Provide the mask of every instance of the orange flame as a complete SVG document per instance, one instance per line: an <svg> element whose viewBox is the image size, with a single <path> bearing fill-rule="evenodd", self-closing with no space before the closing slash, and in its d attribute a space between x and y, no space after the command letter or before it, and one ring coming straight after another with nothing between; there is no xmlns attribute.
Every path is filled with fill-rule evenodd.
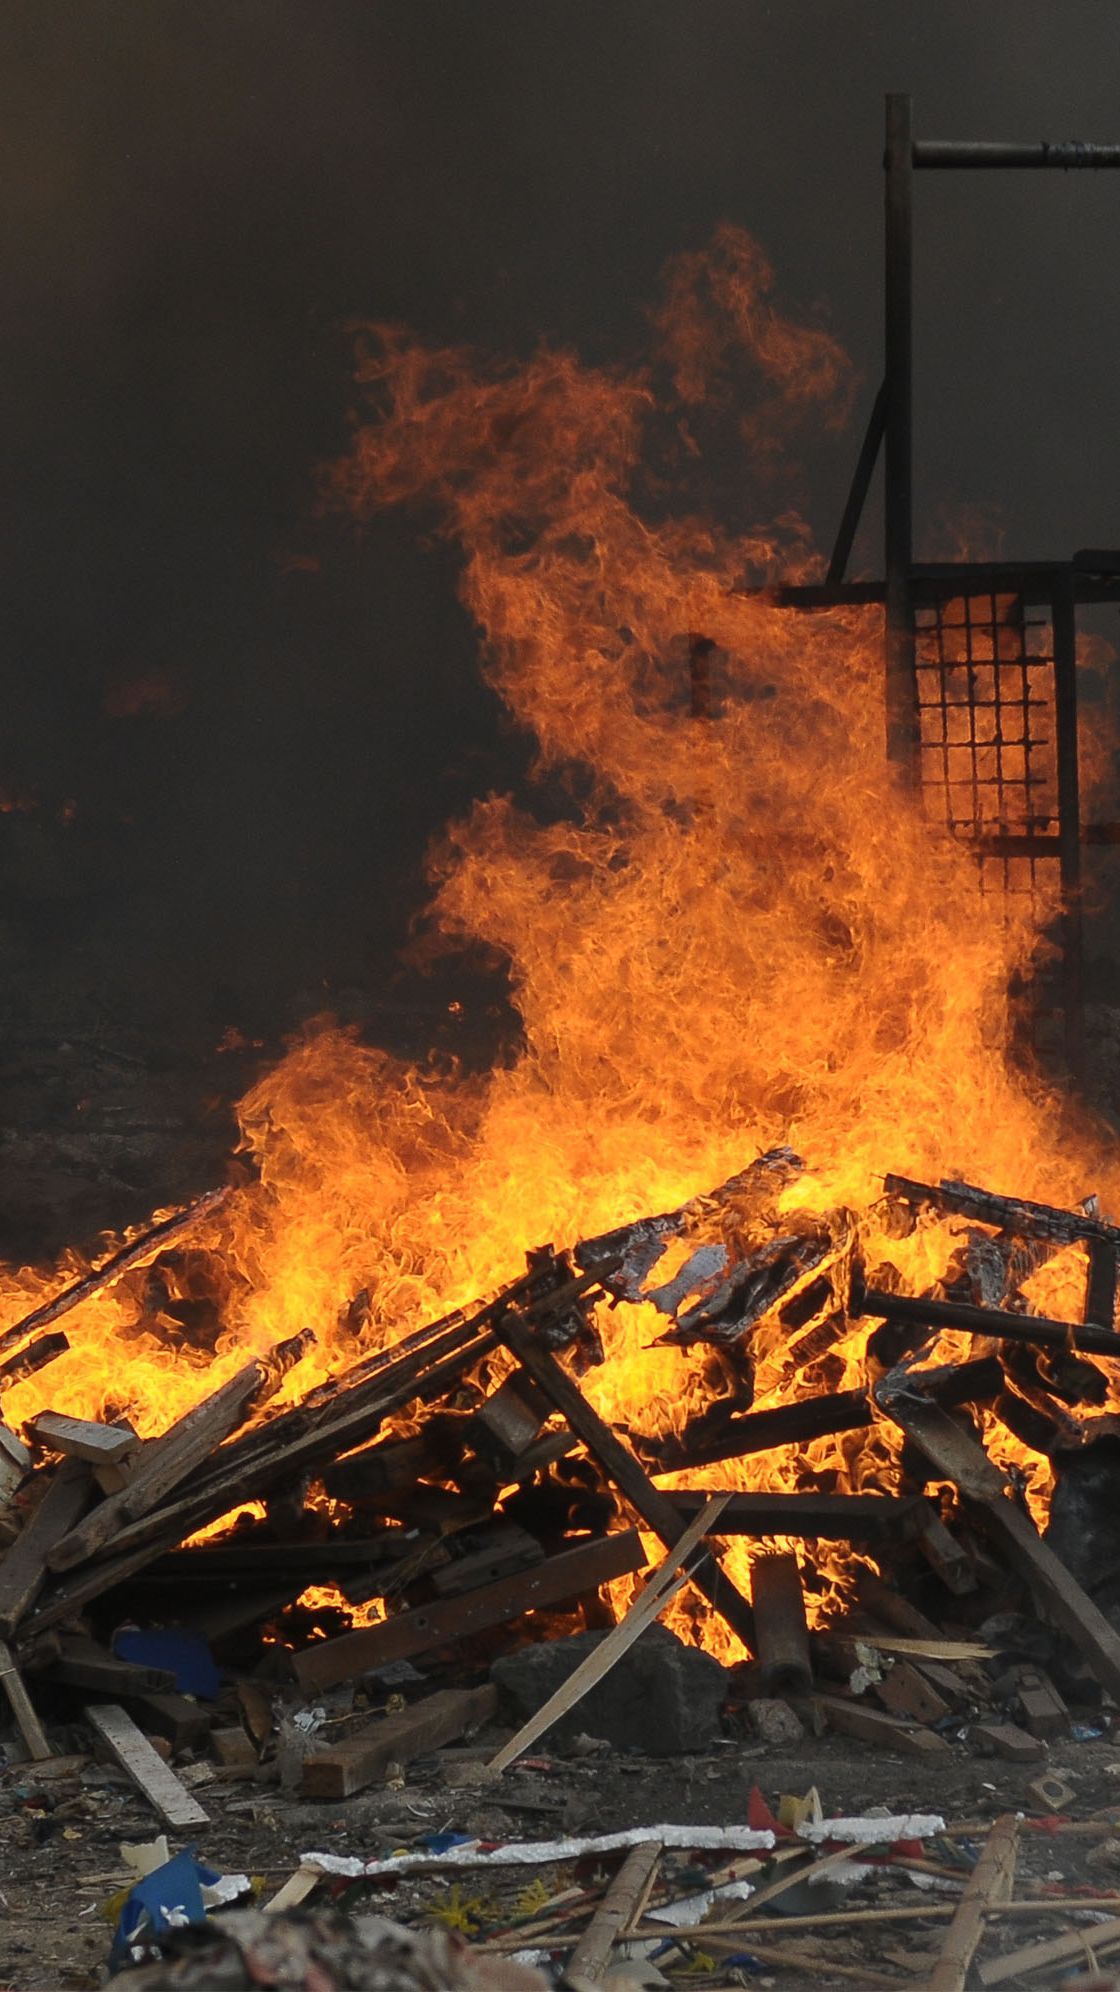
<svg viewBox="0 0 1120 1992"><path fill-rule="evenodd" d="M881 1234L875 1207L888 1168L932 1179L948 1173L1059 1203L1114 1186L1116 1167L1052 1091L1009 1061L1006 990L1039 943L1025 900L995 918L968 854L928 823L885 766L881 626L871 611L797 617L742 587L808 555L798 520L735 537L703 517L672 517L642 453L659 413L650 370L597 369L545 347L524 365L479 364L458 350L429 351L384 328L368 335L358 374L374 406L329 482L333 497L366 519L392 504L416 506L461 548L463 600L482 632L486 672L517 721L534 733L554 804L533 815L507 795L482 798L432 854L433 919L445 946L483 943L507 965L521 1039L487 1077L407 1066L327 1025L310 1032L242 1103L243 1138L261 1173L202 1239L218 1256L223 1331L215 1353L172 1352L135 1274L70 1318L72 1353L7 1396L12 1420L47 1402L89 1415L107 1404L155 1430L257 1349L310 1323L321 1343L286 1386L292 1395L355 1351L339 1305L369 1288L368 1348L516 1277L527 1245L571 1242L712 1187L772 1144L791 1143L811 1168L786 1194L791 1207L860 1212L867 1260L890 1259L914 1291L945 1271L954 1228L926 1217L905 1240ZM774 406L838 421L850 389L850 369L831 339L776 312L766 260L744 234L723 228L711 256L678 258L658 323L680 413L744 350ZM647 1346L664 1325L648 1306L622 1306L602 1318L609 1360L584 1383L601 1412L645 1429L674 1427L708 1398L697 1353ZM721 1467L721 1484L793 1485L827 1469L845 1486L884 1484L895 1449L878 1430ZM758 1331L758 1406L792 1394L791 1358L774 1321ZM689 717L688 642L695 631L712 641L710 718ZM1046 1269L1051 1310L1079 1312L1077 1253ZM832 1387L866 1381L863 1329L836 1344ZM17 1273L6 1284L8 1319L43 1292L43 1276ZM996 1456L1027 1458L1043 1490L1045 1467L993 1427Z"/></svg>

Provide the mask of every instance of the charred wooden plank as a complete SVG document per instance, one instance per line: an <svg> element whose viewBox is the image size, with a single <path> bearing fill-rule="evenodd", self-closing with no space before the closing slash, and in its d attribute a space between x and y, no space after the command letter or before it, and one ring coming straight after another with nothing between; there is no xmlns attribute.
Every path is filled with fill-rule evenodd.
<svg viewBox="0 0 1120 1992"><path fill-rule="evenodd" d="M49 1301L42 1303L0 1334L0 1353L27 1338L85 1300L103 1291L125 1272L161 1250L171 1239L179 1237L205 1217L213 1216L233 1193L228 1186L207 1193L183 1210L155 1224L88 1274L83 1276Z"/></svg>
<svg viewBox="0 0 1120 1992"><path fill-rule="evenodd" d="M302 1763L301 1794L310 1799L341 1799L361 1790L383 1776L392 1764L403 1766L415 1757L437 1749L489 1721L497 1710L497 1689L488 1683L479 1688L442 1691L373 1724L332 1747L312 1752Z"/></svg>
<svg viewBox="0 0 1120 1992"><path fill-rule="evenodd" d="M797 1555L789 1552L755 1558L751 1566L752 1598L756 1629L756 1649L764 1689L770 1695L805 1694L810 1690L812 1682L809 1636Z"/></svg>
<svg viewBox="0 0 1120 1992"><path fill-rule="evenodd" d="M1120 1334L1096 1326L979 1307L965 1303L907 1296L855 1285L850 1305L852 1313L861 1317L874 1317L895 1322L913 1322L932 1328L947 1328L997 1339L1050 1348L1066 1349L1074 1347L1088 1354L1120 1356Z"/></svg>
<svg viewBox="0 0 1120 1992"><path fill-rule="evenodd" d="M1089 1259L1085 1309L1085 1321L1109 1329L1114 1328L1116 1311L1118 1256L1116 1245L1107 1240L1091 1239L1088 1248Z"/></svg>
<svg viewBox="0 0 1120 1992"><path fill-rule="evenodd" d="M1037 1532L1031 1518L1007 1495L1004 1474L989 1460L981 1445L939 1406L923 1401L915 1390L885 1389L886 1379L875 1392L884 1412L908 1434L938 1473L953 1481L965 1499L968 1513L1000 1551L1007 1564L1028 1584L1041 1608L1072 1639L1098 1682L1114 1695L1120 1695L1120 1636Z"/></svg>
<svg viewBox="0 0 1120 1992"><path fill-rule="evenodd" d="M69 1531L87 1505L91 1492L90 1469L84 1462L68 1461L53 1475L45 1493L15 1541L0 1560L0 1636L9 1638L39 1593L46 1577L45 1559L51 1548Z"/></svg>
<svg viewBox="0 0 1120 1992"><path fill-rule="evenodd" d="M1120 1246L1120 1229L1095 1216L995 1193L963 1182L946 1179L936 1186L895 1174L885 1176L886 1194L919 1207L923 1206L966 1217L1021 1236L1048 1239L1065 1244L1099 1239L1109 1242L1114 1249Z"/></svg>
<svg viewBox="0 0 1120 1992"><path fill-rule="evenodd" d="M818 1437L865 1427L873 1423L874 1411L867 1390L853 1389L792 1402L729 1419L725 1427L709 1439L690 1439L687 1428L679 1440L643 1439L643 1456L657 1462L650 1467L655 1476L723 1461L790 1444L803 1445ZM1003 1389L1005 1378L998 1358L992 1356L922 1372L922 1387L938 1402L948 1407L969 1402L987 1403Z"/></svg>
<svg viewBox="0 0 1120 1992"><path fill-rule="evenodd" d="M850 1541L908 1541L926 1529L933 1513L923 1497L884 1494L760 1493L732 1492L719 1520L718 1535L779 1536ZM674 1488L671 1493L673 1507L691 1519L719 1489Z"/></svg>
<svg viewBox="0 0 1120 1992"><path fill-rule="evenodd" d="M377 1624L317 1642L293 1656L293 1668L301 1687L319 1690L389 1663L438 1648L475 1632L556 1603L641 1568L646 1561L638 1532L629 1531L567 1549L528 1570L485 1586L472 1593L406 1611Z"/></svg>
<svg viewBox="0 0 1120 1992"><path fill-rule="evenodd" d="M63 1685L116 1697L137 1694L175 1690L176 1677L173 1671L142 1665L120 1659L86 1637L72 1636L62 1639L59 1658L42 1670L45 1678Z"/></svg>
<svg viewBox="0 0 1120 1992"><path fill-rule="evenodd" d="M669 1550L674 1547L688 1526L668 1496L655 1487L644 1469L616 1432L595 1412L575 1382L525 1322L511 1310L500 1319L499 1334L523 1368L543 1390L572 1431L578 1435L604 1473ZM693 1580L734 1633L750 1648L753 1636L753 1615L749 1604L713 1559L714 1567L704 1566Z"/></svg>

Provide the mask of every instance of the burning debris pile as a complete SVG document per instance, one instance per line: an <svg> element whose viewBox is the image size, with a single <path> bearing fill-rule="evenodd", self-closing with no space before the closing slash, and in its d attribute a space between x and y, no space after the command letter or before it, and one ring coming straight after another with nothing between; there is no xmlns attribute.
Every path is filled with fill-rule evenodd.
<svg viewBox="0 0 1120 1992"><path fill-rule="evenodd" d="M668 1610L690 1637L740 1660L733 1695L764 1722L784 1696L841 1732L921 1754L947 1749L942 1732L971 1724L987 1748L1022 1759L1069 1720L1064 1698L1120 1700L1120 1639L1076 1574L1108 1598L1116 1590L1116 1421L1106 1412L1120 1234L1091 1203L1067 1211L966 1186L888 1176L874 1225L901 1240L948 1224L953 1253L926 1292L908 1296L890 1264L865 1272L855 1214L798 1209L799 1157L779 1147L712 1192L561 1251L530 1250L526 1273L490 1298L447 1315L274 1410L268 1400L293 1387L316 1338L308 1329L251 1361L156 1437L46 1409L0 1433L4 1478L0 1604L4 1688L31 1757L51 1753L43 1722L81 1713L176 1825L195 1803L146 1750L143 1723L200 1741L207 1717L177 1693L183 1653L195 1653L315 1694L407 1661L475 1673L508 1644L583 1627L604 1636L571 1644L584 1657L494 1761L502 1770L600 1683L636 1637ZM709 1402L667 1437L610 1423L582 1387L603 1366L602 1309L637 1307L704 1375ZM40 1373L68 1347L58 1319L154 1257L155 1267L220 1200L212 1197L149 1233L6 1333L5 1379ZM340 1797L383 1773L387 1750L429 1746L481 1711L467 1694L421 1704L400 1738L374 1730L307 1758L303 1790ZM1086 1284L1083 1321L1054 1320L1030 1310L1022 1285L1057 1255L1080 1256ZM1050 1545L1031 1519L1023 1475L992 1463L1002 1438L1057 1474ZM780 1357L785 1398L752 1410L758 1375ZM859 1343L864 1382L842 1388L841 1348ZM720 1463L724 1486L691 1478ZM662 1563L645 1585L633 1580L655 1555Z"/></svg>

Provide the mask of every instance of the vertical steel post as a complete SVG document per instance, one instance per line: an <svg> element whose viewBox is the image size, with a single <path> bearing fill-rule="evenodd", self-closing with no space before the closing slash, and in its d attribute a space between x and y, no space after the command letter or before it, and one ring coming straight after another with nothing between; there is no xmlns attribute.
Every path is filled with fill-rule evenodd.
<svg viewBox="0 0 1120 1992"><path fill-rule="evenodd" d="M919 778L918 729L911 594L912 540L912 204L913 152L910 95L892 94L886 97L885 172L885 567L886 593L885 638L887 756L916 788Z"/></svg>
<svg viewBox="0 0 1120 1992"><path fill-rule="evenodd" d="M1061 929L1062 933L1064 1034L1066 1063L1073 1078L1080 1080L1084 1075L1084 1015L1080 821L1076 657L1076 616L1072 569L1067 568L1055 582L1052 603L1060 879L1062 895Z"/></svg>

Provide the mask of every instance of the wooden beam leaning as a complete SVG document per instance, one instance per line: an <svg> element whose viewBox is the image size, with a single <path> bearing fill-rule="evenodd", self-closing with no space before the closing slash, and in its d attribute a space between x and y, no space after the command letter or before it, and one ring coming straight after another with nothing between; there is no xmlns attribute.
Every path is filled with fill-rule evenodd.
<svg viewBox="0 0 1120 1992"><path fill-rule="evenodd" d="M1000 1548L1007 1562L1026 1583L1050 1619L1071 1637L1098 1682L1116 1696L1120 1696L1120 1637L1063 1563L1040 1537L1032 1521L1005 1492L1006 1480L977 1441L938 1406L922 1400L912 1378L909 1388L900 1387L894 1373L876 1386L875 1395L882 1409L914 1442L937 1472L956 1484L976 1524Z"/></svg>
<svg viewBox="0 0 1120 1992"><path fill-rule="evenodd" d="M37 1596L46 1578L46 1557L52 1547L70 1530L88 1503L92 1485L89 1465L78 1461L66 1461L53 1476L38 1505L0 1561L0 1637L9 1637Z"/></svg>
<svg viewBox="0 0 1120 1992"><path fill-rule="evenodd" d="M10 1650L5 1642L0 1641L0 1684L30 1757L36 1761L47 1759L53 1754Z"/></svg>
<svg viewBox="0 0 1120 1992"><path fill-rule="evenodd" d="M602 1470L668 1550L674 1548L688 1527L668 1495L657 1489L632 1452L590 1405L576 1383L519 1314L509 1309L497 1322L497 1333L524 1369L545 1391L554 1407L595 1458ZM715 1563L714 1569L697 1571L693 1581L736 1636L750 1649L754 1634L754 1617L749 1603Z"/></svg>
<svg viewBox="0 0 1120 1992"><path fill-rule="evenodd" d="M488 1763L487 1770L496 1774L504 1771L605 1676L653 1620L657 1618L689 1580L691 1573L676 1574L682 1564L716 1523L730 1495L712 1497L632 1601L626 1613L560 1687L525 1723Z"/></svg>
<svg viewBox="0 0 1120 1992"><path fill-rule="evenodd" d="M645 1556L638 1531L628 1531L571 1547L530 1568L463 1594L407 1610L383 1621L315 1644L292 1656L293 1669L301 1687L319 1690L395 1661L447 1645L468 1634L519 1617L529 1611L553 1604L643 1567Z"/></svg>

